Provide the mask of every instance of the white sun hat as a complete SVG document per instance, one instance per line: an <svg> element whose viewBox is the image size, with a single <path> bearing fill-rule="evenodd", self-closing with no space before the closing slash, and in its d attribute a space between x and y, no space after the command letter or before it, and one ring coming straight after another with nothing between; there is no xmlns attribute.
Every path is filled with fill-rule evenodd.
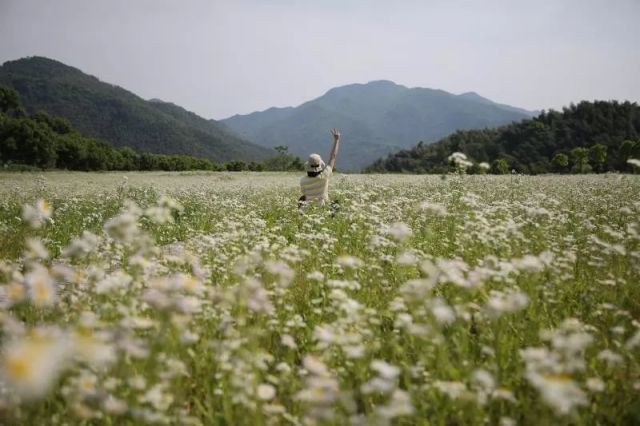
<svg viewBox="0 0 640 426"><path fill-rule="evenodd" d="M314 154L309 155L308 160L306 163L306 167L308 172L318 172L325 168L325 164L320 155L318 154L312 153Z"/></svg>

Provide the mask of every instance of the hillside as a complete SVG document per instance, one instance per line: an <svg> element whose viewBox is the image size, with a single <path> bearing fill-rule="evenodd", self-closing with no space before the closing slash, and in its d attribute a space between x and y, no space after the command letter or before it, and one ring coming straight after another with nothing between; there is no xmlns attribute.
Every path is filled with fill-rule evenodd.
<svg viewBox="0 0 640 426"><path fill-rule="evenodd" d="M138 153L129 147L115 147L101 140L87 137L78 132L66 119L53 116L43 111L28 115L21 104L20 97L13 88L0 84L0 169L21 171L30 170L59 169L90 171L121 170L161 170L172 171L195 170L218 170L232 166L234 162L224 165L211 163L208 159L184 155L174 155Z"/></svg>
<svg viewBox="0 0 640 426"><path fill-rule="evenodd" d="M147 101L124 89L101 81L77 69L56 61L41 57L32 57L4 63L0 68L0 82L14 88L19 94L26 112L32 114L38 111L44 111L52 115L66 118L83 134L103 140L117 147L129 146L138 151L162 154L181 154L207 158L216 162L235 160L261 160L273 155L273 151L247 142L234 135L213 120L207 120L176 105L155 100Z"/></svg>
<svg viewBox="0 0 640 426"><path fill-rule="evenodd" d="M591 162L594 171L623 171L631 169L625 161L629 158L640 158L640 107L636 103L611 101L584 102L556 111L543 112L536 117L493 129L458 131L433 144L419 144L408 150L403 150L375 162L365 170L371 172L406 172L410 173L443 172L449 168L447 157L454 152L463 152L473 161L491 163L498 159L504 159L509 170L514 169L519 172L536 174L557 171L568 171L576 161L576 148L583 148L590 151L585 161ZM571 161L563 166L560 161L554 159L559 153Z"/></svg>
<svg viewBox="0 0 640 426"><path fill-rule="evenodd" d="M220 121L242 137L261 146L270 147L287 144L294 155L305 156L314 151L326 156L330 148L329 128L339 127L344 136L338 166L343 169L358 170L379 157L402 148L407 148L419 141L434 141L456 130L491 127L530 117L531 112L495 103L474 93L455 95L444 91L422 88L410 88L387 81L377 81L364 84L354 84L332 89L322 96L294 108L274 108L246 115L237 115Z"/></svg>

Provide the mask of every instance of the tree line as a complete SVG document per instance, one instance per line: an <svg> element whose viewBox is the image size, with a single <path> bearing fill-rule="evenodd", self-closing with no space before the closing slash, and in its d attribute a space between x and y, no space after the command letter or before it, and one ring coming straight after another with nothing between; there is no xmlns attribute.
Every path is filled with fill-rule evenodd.
<svg viewBox="0 0 640 426"><path fill-rule="evenodd" d="M550 110L535 117L497 128L476 130L458 131L432 144L419 143L413 148L397 152L377 161L365 169L366 172L446 173L456 168L448 159L453 152L463 153L473 163L466 172L477 173L486 170L492 173L507 173L513 171L530 174L551 173L579 173L617 171L632 171L633 167L627 160L640 158L640 108L636 103L611 101L583 102L564 108L560 111ZM489 166L480 168L480 163Z"/></svg>
<svg viewBox="0 0 640 426"><path fill-rule="evenodd" d="M171 155L140 153L129 147L114 147L103 141L85 136L74 129L68 120L60 117L54 117L42 111L29 116L22 107L18 93L9 87L0 84L0 164L6 169L19 170L42 169L60 169L90 171L129 170L157 170L174 171L197 170L227 171L301 170L305 167L299 158L289 154L287 147L276 147L277 156L261 162L232 161L224 163L214 163L208 159L185 155Z"/></svg>

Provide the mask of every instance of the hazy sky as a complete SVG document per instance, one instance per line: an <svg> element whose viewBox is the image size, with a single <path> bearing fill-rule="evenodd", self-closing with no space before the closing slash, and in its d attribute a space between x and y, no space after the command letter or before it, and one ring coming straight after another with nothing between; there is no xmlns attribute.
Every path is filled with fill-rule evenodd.
<svg viewBox="0 0 640 426"><path fill-rule="evenodd" d="M74 66L105 81L121 86L145 98L159 98L173 102L208 118L223 118L236 113L246 113L274 106L296 105L321 95L334 86L385 79L411 87L432 87L458 93L473 91L496 101L530 109L556 108L585 99L612 99L640 101L640 0L425 0L421 1L361 0L206 0L0 0L0 62L35 55L46 56Z"/></svg>

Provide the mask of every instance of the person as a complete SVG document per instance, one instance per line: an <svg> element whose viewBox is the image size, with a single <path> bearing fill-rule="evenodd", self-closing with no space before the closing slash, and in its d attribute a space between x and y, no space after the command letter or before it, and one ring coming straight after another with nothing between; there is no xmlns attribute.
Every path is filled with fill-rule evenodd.
<svg viewBox="0 0 640 426"><path fill-rule="evenodd" d="M302 177L300 181L301 191L303 195L299 198L298 207L302 210L308 203L315 202L319 207L329 203L328 190L329 179L333 172L338 152L340 140L340 134L339 130L334 128L330 131L333 137L333 146L330 155L328 164L325 164L320 155L315 153L310 155L306 164L307 175Z"/></svg>

